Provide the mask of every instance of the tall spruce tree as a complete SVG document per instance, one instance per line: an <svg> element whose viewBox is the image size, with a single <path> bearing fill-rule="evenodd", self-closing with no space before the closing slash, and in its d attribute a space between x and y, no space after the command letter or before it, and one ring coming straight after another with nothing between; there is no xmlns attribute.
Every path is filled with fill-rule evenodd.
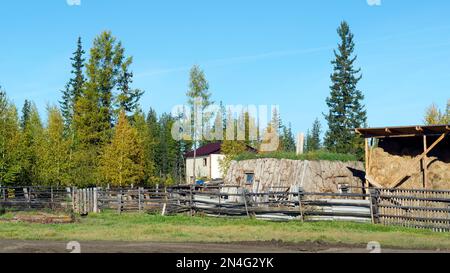
<svg viewBox="0 0 450 273"><path fill-rule="evenodd" d="M76 102L82 94L85 82L84 69L84 63L85 61L84 56L85 52L83 49L82 40L79 36L77 43L77 48L70 60L72 61L72 69L71 71L72 77L66 85L62 93L62 99L60 102L60 107L64 120L66 133L70 128L74 113L74 107Z"/></svg>
<svg viewBox="0 0 450 273"><path fill-rule="evenodd" d="M357 154L362 157L363 151L363 140L353 133L352 129L365 126L367 121L366 112L363 102L364 97L361 91L357 87L358 82L361 80L360 69L355 69L354 66L357 57L354 53L355 45L354 40L354 36L350 29L349 25L344 20L341 24L337 31L341 41L338 46L338 50L334 52L335 58L332 62L334 72L332 73L331 78L332 83L330 96L326 100L329 111L325 116L328 123L328 130L326 134L324 143L326 148L332 152Z"/></svg>
<svg viewBox="0 0 450 273"><path fill-rule="evenodd" d="M23 130L24 130L30 119L31 109L32 105L30 101L26 100L25 101L22 110L22 114L20 123L22 131Z"/></svg>

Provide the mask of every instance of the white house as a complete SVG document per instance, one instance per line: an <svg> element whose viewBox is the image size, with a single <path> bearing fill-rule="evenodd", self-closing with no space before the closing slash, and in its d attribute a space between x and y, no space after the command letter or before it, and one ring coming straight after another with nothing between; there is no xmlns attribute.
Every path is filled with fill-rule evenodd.
<svg viewBox="0 0 450 273"><path fill-rule="evenodd" d="M222 179L224 176L219 164L220 164L220 160L224 159L225 157L221 152L221 143L212 143L201 147L196 150L196 158L195 163L196 175L195 175L197 179L203 178L214 179ZM185 155L186 159L186 182L191 183L194 177L193 173L194 163L194 150Z"/></svg>
<svg viewBox="0 0 450 273"><path fill-rule="evenodd" d="M197 179L203 178L212 179L210 180L219 179L223 179L224 175L220 167L220 161L226 157L222 153L221 149L222 143L220 142L208 144L197 149L196 152L195 168L196 170L195 175ZM188 184L192 182L194 177L193 169L194 167L194 150L185 154L186 162L186 181ZM255 152L256 150L251 147L248 147L248 151Z"/></svg>

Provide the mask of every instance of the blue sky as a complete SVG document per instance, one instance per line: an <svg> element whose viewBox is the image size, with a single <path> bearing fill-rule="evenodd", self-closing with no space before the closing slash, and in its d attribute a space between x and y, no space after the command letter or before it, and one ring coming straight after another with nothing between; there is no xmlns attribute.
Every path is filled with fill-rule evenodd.
<svg viewBox="0 0 450 273"><path fill-rule="evenodd" d="M141 102L145 111L151 106L160 113L185 102L185 93L188 87L188 69L194 64L198 64L205 70L215 101L222 101L226 104L278 104L284 122L291 122L295 132L306 131L317 116L322 119L322 113L327 111L325 99L329 93L331 67L330 62L338 40L336 29L342 20L348 21L356 38L356 50L363 77L359 86L365 95L370 126L401 125L420 124L426 107L434 102L443 108L450 94L450 0L419 1L415 0L381 0L380 6L371 6L364 0L279 0L178 0L151 1L147 0L81 0L80 5L68 5L66 0L2 0L0 4L0 83L14 102L20 107L25 99L33 99L44 114L46 104L57 104L61 90L69 78L71 54L74 50L77 37L81 35L87 50L96 34L108 29L123 42L128 54L134 57L135 86L147 91Z"/></svg>

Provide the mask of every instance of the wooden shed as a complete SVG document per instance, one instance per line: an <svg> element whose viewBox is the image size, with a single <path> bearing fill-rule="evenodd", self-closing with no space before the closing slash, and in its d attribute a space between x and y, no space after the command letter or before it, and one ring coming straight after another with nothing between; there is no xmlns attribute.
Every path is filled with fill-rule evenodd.
<svg viewBox="0 0 450 273"><path fill-rule="evenodd" d="M364 128L356 129L356 133L362 135L365 139L365 158L366 180L367 185L379 188L440 189L450 189L450 125L437 125L435 126L412 126L398 127Z"/></svg>

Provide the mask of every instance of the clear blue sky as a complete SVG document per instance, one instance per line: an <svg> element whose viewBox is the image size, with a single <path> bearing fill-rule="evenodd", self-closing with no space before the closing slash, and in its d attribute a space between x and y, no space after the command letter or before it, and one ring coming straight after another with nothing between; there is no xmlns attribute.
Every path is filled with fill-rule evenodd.
<svg viewBox="0 0 450 273"><path fill-rule="evenodd" d="M321 117L326 110L325 99L329 92L332 52L338 41L336 30L341 20L347 20L356 36L358 64L362 69L363 77L359 87L365 93L370 126L421 124L424 109L434 102L443 108L450 94L450 1L381 0L381 6L371 6L364 0L294 0L290 1L248 0L181 0L177 1L119 0L81 0L81 5L68 5L67 0L2 0L0 4L0 82L12 100L20 107L25 99L33 99L44 114L46 104L57 104L61 90L69 78L70 59L78 36L82 36L86 48L90 47L93 37L104 30L110 30L123 42L128 54L134 56L135 86L147 91L141 103L145 111L151 106L160 113L171 110L174 105L184 103L188 82L188 68L197 63L205 70L215 100L230 104L279 104L283 120L291 122L295 131L306 131L316 117Z"/></svg>

